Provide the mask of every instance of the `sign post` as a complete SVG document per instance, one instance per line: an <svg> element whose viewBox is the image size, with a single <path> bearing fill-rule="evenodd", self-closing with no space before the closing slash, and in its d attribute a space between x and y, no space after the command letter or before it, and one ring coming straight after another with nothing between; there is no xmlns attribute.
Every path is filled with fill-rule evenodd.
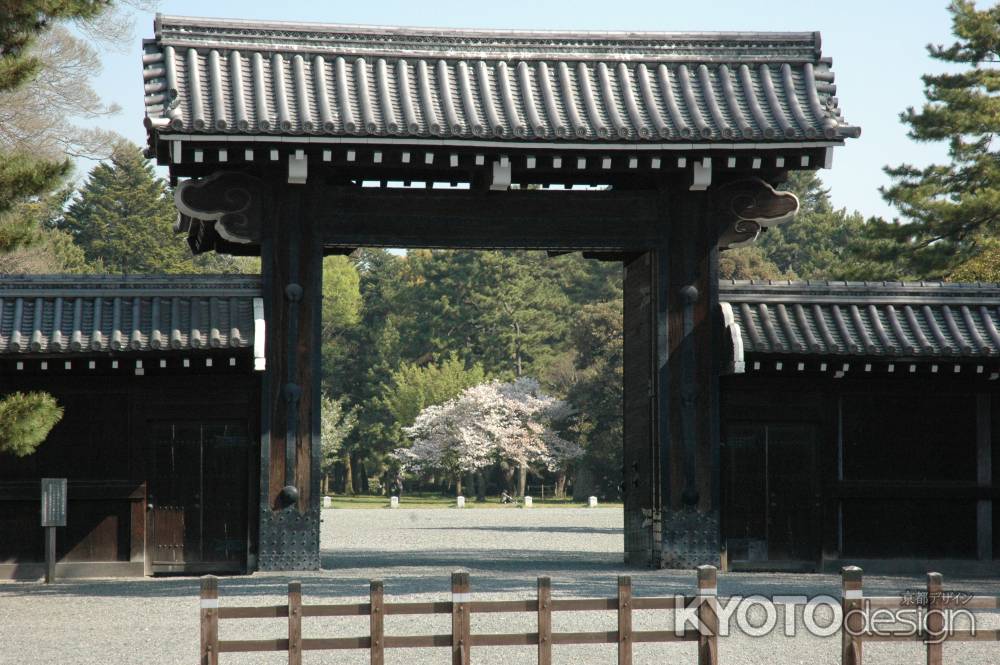
<svg viewBox="0 0 1000 665"><path fill-rule="evenodd" d="M51 583L55 577L56 551L56 527L66 527L67 501L67 478L42 478L41 483L41 525L45 530L45 548L46 566L45 583Z"/></svg>

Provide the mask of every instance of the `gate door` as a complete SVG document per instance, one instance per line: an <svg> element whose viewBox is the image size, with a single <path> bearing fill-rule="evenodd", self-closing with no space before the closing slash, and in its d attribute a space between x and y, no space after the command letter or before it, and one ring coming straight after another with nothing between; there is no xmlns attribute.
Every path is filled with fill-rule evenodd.
<svg viewBox="0 0 1000 665"><path fill-rule="evenodd" d="M149 499L149 521L151 541L152 572L173 572L238 571L245 568L248 518L248 436L245 424L237 422L199 422L172 421L150 423L152 466Z"/></svg>

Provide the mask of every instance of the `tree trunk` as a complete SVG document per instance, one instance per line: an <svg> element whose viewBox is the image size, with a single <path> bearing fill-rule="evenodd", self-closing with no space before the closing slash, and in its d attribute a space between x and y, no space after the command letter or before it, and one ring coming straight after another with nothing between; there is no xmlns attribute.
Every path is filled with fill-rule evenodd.
<svg viewBox="0 0 1000 665"><path fill-rule="evenodd" d="M343 453L341 461L344 466L344 486L343 491L345 495L354 495L355 491L353 481L353 473L351 456L348 452Z"/></svg>
<svg viewBox="0 0 1000 665"><path fill-rule="evenodd" d="M527 463L521 463L518 468L518 496L523 497L525 496L527 480Z"/></svg>
<svg viewBox="0 0 1000 665"><path fill-rule="evenodd" d="M359 453L352 453L353 486L355 493L366 493L368 489L367 485L366 470Z"/></svg>
<svg viewBox="0 0 1000 665"><path fill-rule="evenodd" d="M461 496L463 491L462 478L461 474L458 474L455 479L455 488L456 496Z"/></svg>
<svg viewBox="0 0 1000 665"><path fill-rule="evenodd" d="M477 502L486 502L486 480L484 474L480 471L476 473L477 489L477 496L476 498Z"/></svg>
<svg viewBox="0 0 1000 665"><path fill-rule="evenodd" d="M557 475L554 493L554 498L558 498L560 499L565 497L565 491L567 476L566 472L564 470L560 470Z"/></svg>

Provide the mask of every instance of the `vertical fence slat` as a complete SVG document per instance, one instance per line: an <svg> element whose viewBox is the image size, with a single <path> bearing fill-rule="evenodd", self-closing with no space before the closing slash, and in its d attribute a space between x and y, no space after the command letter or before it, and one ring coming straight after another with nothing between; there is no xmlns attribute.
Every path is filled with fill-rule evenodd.
<svg viewBox="0 0 1000 665"><path fill-rule="evenodd" d="M301 625L302 613L301 609L302 605L301 584L297 582L291 582L288 586L288 659L289 665L302 665L302 634Z"/></svg>
<svg viewBox="0 0 1000 665"><path fill-rule="evenodd" d="M927 665L943 665L943 645L942 641L944 628L943 601L942 595L943 589L943 579L941 573L931 572L927 574L928 612L926 616L926 634L925 639L926 647Z"/></svg>
<svg viewBox="0 0 1000 665"><path fill-rule="evenodd" d="M863 577L862 569L854 566L842 567L842 615L843 619L841 628L842 636L842 665L862 665L862 641L860 633L863 627L863 618L860 613L863 601L863 593L862 589Z"/></svg>
<svg viewBox="0 0 1000 665"><path fill-rule="evenodd" d="M384 612L383 608L384 602L384 589L382 580L372 580L370 584L370 602L371 606L370 615L370 665L384 665Z"/></svg>
<svg viewBox="0 0 1000 665"><path fill-rule="evenodd" d="M201 654L200 661L201 665L218 665L218 643L219 639L218 618L219 597L218 592L218 580L214 575L203 576L201 582L200 605L201 644Z"/></svg>
<svg viewBox="0 0 1000 665"><path fill-rule="evenodd" d="M452 575L452 665L470 665L471 627L471 622L468 610L468 605L470 601L470 585L468 573L456 572Z"/></svg>
<svg viewBox="0 0 1000 665"><path fill-rule="evenodd" d="M632 628L631 602L632 594L630 576L619 576L618 584L618 665L632 665Z"/></svg>
<svg viewBox="0 0 1000 665"><path fill-rule="evenodd" d="M699 635L698 646L698 665L718 665L718 628L717 569L713 566L699 566L697 570L699 603L698 608L698 617L704 632Z"/></svg>
<svg viewBox="0 0 1000 665"><path fill-rule="evenodd" d="M537 581L537 594L538 606L537 613L538 635L538 665L552 665L552 645L551 641L552 633L551 588L551 583L549 577L539 577Z"/></svg>

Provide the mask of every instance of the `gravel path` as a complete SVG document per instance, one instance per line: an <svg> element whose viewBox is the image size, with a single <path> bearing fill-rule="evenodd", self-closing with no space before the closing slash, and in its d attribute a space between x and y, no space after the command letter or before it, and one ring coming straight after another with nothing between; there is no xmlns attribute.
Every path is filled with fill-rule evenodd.
<svg viewBox="0 0 1000 665"><path fill-rule="evenodd" d="M280 603L289 580L302 580L306 603L365 602L369 578L383 578L388 600L446 600L452 570L467 569L477 599L531 598L538 575L550 575L556 597L613 597L617 574L631 574L636 595L691 594L696 582L692 572L627 569L622 564L622 515L619 509L504 509L490 510L326 510L322 538L324 571L316 573L264 574L221 580L222 604ZM95 580L54 584L0 583L0 664L26 663L171 665L197 662L198 627L197 612L198 581L194 577L126 580ZM720 664L839 664L839 638L818 638L805 634L799 621L795 639L774 635L757 639L738 633L720 640ZM720 595L839 594L839 577L815 575L729 574L720 577ZM1000 643L945 645L945 661L973 665L1000 665ZM450 633L450 616L386 617L386 634ZM695 650L692 644L637 645L635 663L695 663ZM925 661L919 644L866 646L865 664L898 665ZM306 637L362 635L367 631L367 618L305 619ZM614 613L558 613L553 621L555 631L616 630ZM555 663L590 665L616 662L613 646L555 647ZM282 637L287 621L223 622L222 639ZM475 615L474 632L533 632L533 615ZM477 665L534 663L535 647L474 649L472 658ZM388 651L386 662L392 665L449 664L448 649ZM922 579L871 577L865 583L866 592L893 593L920 588ZM366 652L307 652L305 663L366 664ZM946 580L946 588L1000 595L1000 580ZM287 663L287 656L276 654L223 654L221 663ZM666 629L662 613L639 612L633 625L637 629ZM1000 628L1000 615L986 615L980 627Z"/></svg>

